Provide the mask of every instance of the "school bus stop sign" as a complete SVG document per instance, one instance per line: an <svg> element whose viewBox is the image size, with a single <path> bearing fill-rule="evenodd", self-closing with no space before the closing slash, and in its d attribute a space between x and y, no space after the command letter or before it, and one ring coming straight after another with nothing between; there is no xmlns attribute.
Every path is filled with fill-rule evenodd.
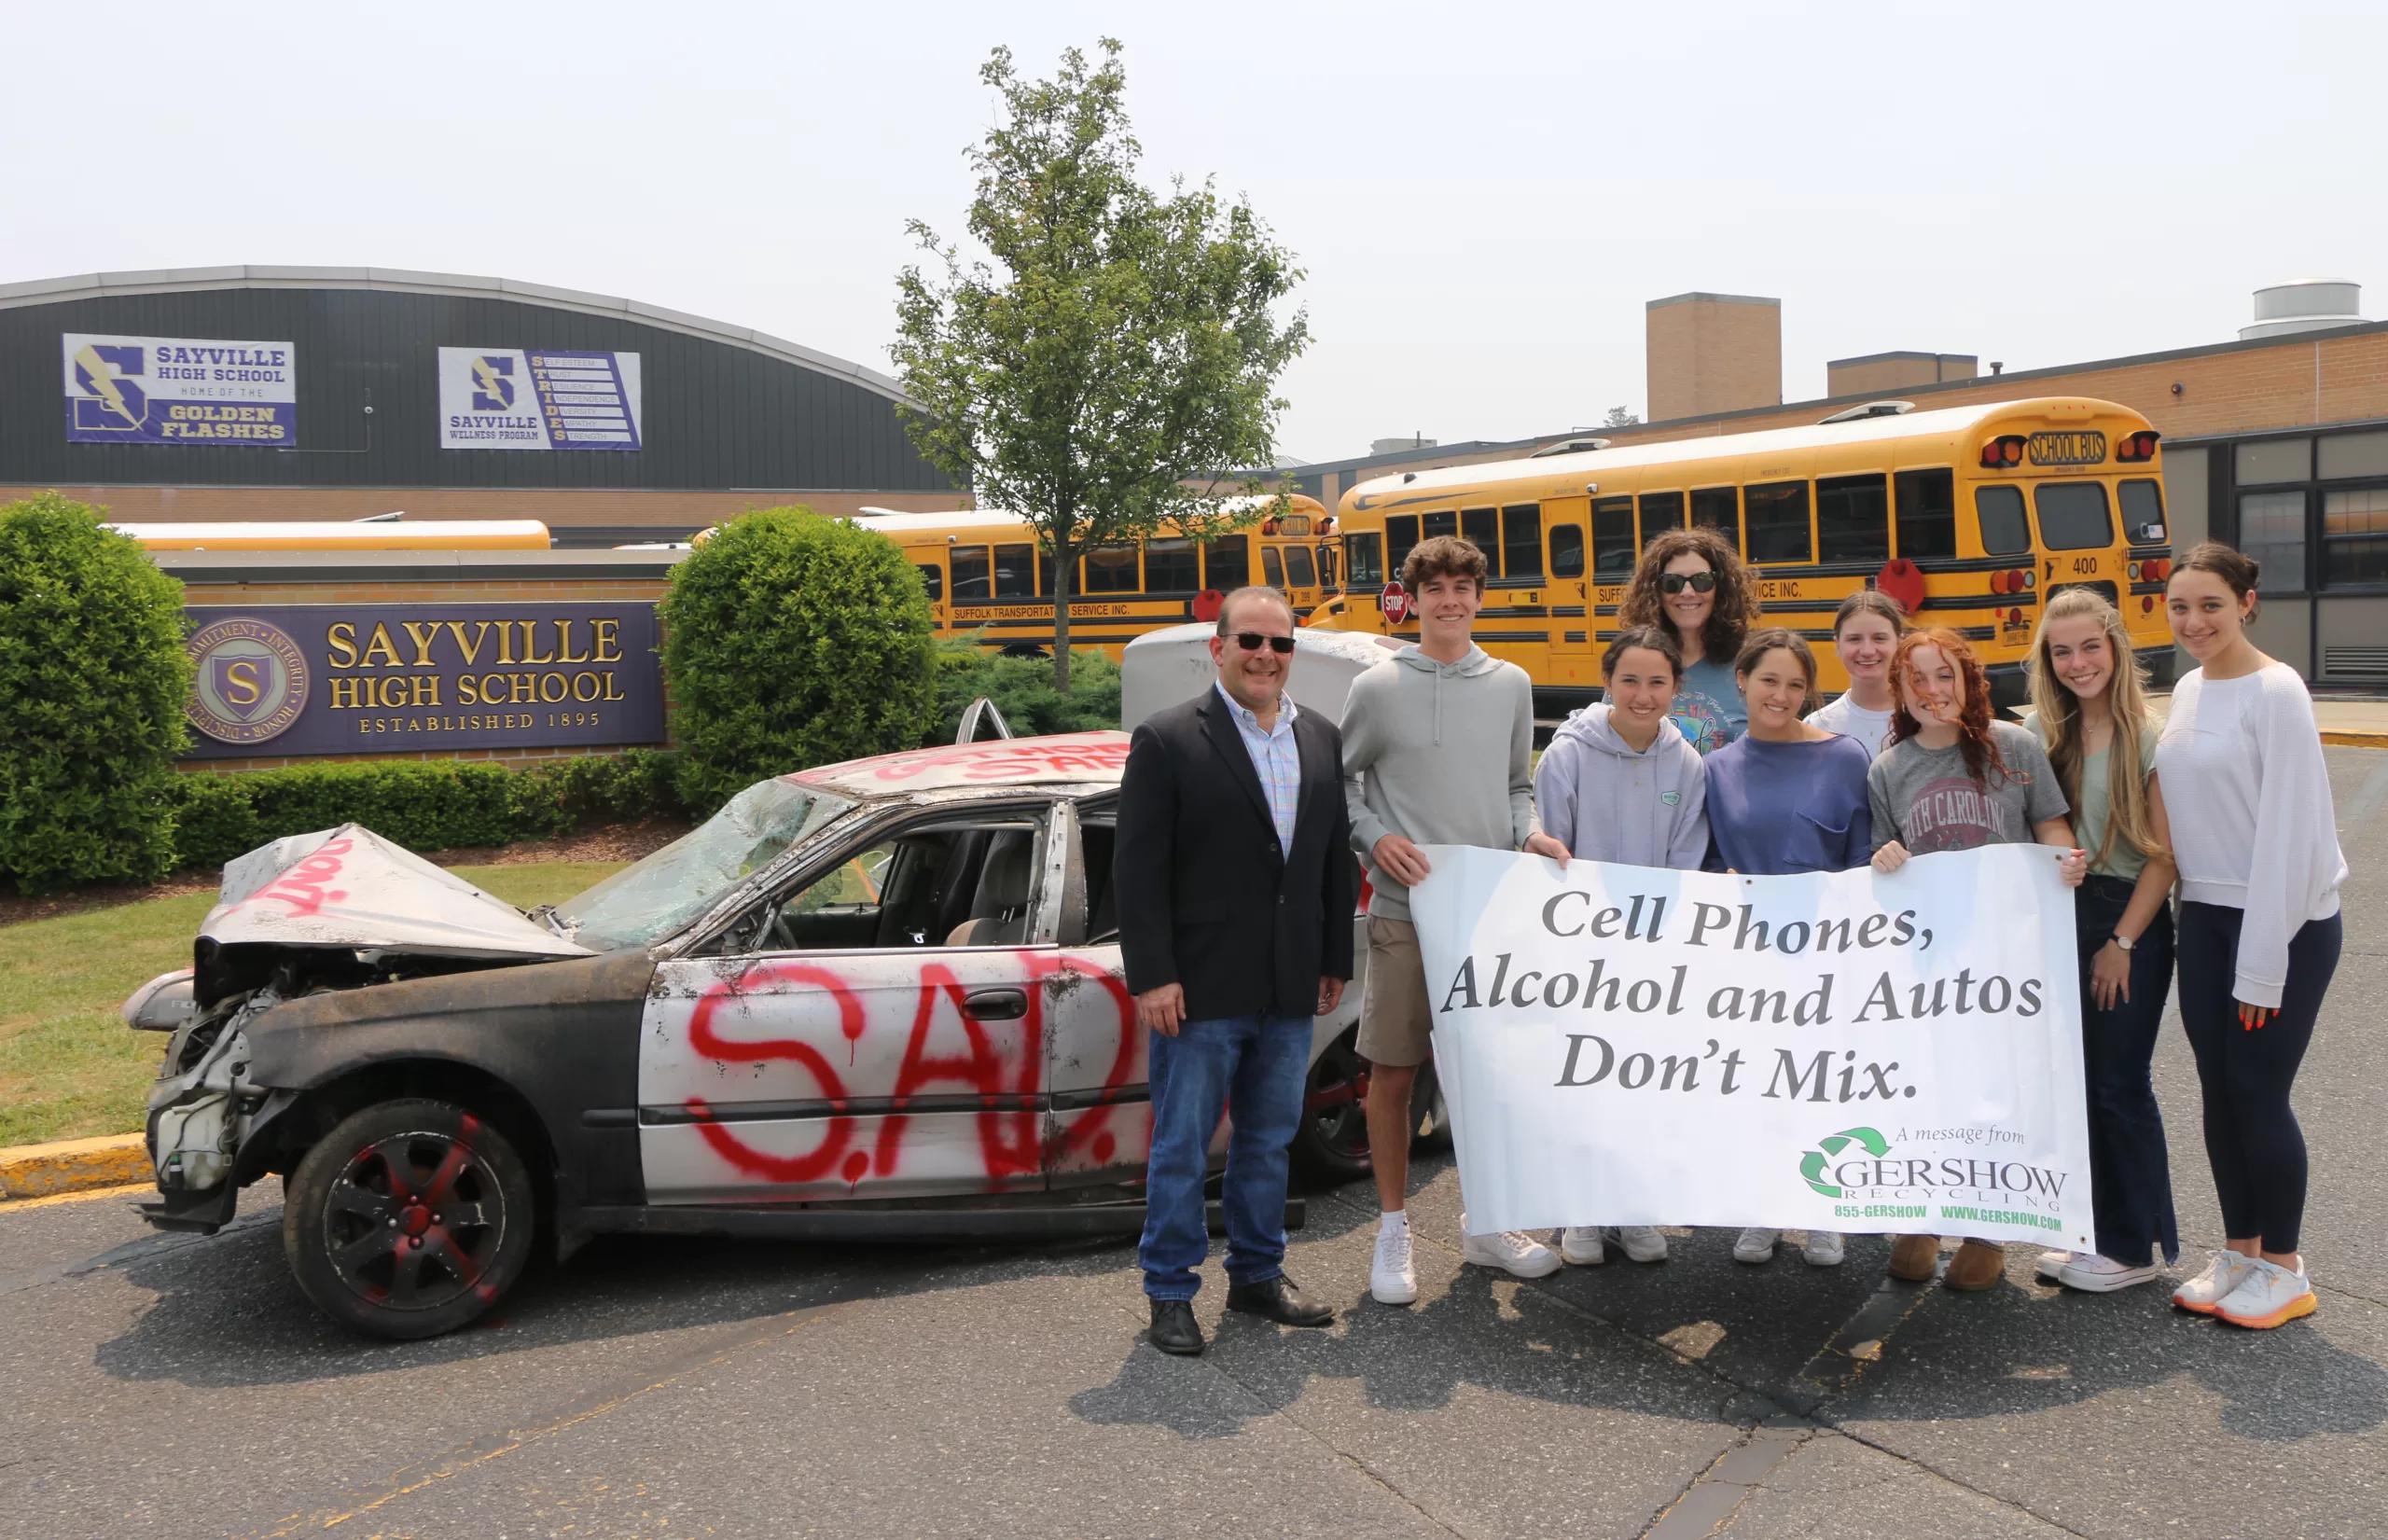
<svg viewBox="0 0 2388 1540"><path fill-rule="evenodd" d="M1903 612L1911 617L1916 614L1925 594L1923 574L1913 562L1904 558L1894 558L1886 562L1876 578L1877 589L1898 604Z"/></svg>
<svg viewBox="0 0 2388 1540"><path fill-rule="evenodd" d="M1407 617L1409 606L1409 595L1399 583L1392 582L1385 586L1380 596L1381 610L1389 624L1399 627Z"/></svg>

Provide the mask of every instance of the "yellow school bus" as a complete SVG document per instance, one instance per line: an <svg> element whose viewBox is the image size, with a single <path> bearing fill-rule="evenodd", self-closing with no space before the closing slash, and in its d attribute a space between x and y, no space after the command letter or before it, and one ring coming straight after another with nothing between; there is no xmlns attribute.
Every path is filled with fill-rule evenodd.
<svg viewBox="0 0 2388 1540"><path fill-rule="evenodd" d="M2097 588L2121 609L2138 652L2161 685L2170 683L2173 653L2160 599L2171 560L2156 433L2130 408L2085 397L2045 397L1927 411L1898 402L1873 403L1809 426L1612 448L1601 440L1571 440L1520 460L1407 473L1359 483L1343 497L1339 516L1349 591L1310 619L1320 626L1416 636L1416 617L1400 615L1393 583L1410 548L1434 534L1462 534L1485 551L1492 571L1476 635L1488 650L1527 669L1545 715L1596 698L1599 653L1618 628L1617 612L1640 550L1663 529L1712 526L1742 551L1756 580L1767 622L1798 630L1815 648L1826 694L1848 684L1829 644L1834 608L1853 590L1878 585L1909 605L1913 621L1956 629L1984 656L1999 704L2020 705L2025 694L2022 667L2043 597L2070 586Z"/></svg>
<svg viewBox="0 0 2388 1540"><path fill-rule="evenodd" d="M1158 628L1216 617L1216 599L1235 588L1259 582L1285 592L1299 621L1341 594L1334 517L1315 499L1293 493L1274 517L1203 544L1173 534L1096 548L1081 558L1070 590L1071 645L1102 649L1116 658L1130 640ZM889 536L920 571L939 635L979 633L988 644L1019 654L1048 652L1054 643L1052 559L1036 551L1034 529L1019 515L993 509L942 513L861 512L850 521ZM1276 502L1272 497L1227 499L1227 511L1248 514Z"/></svg>

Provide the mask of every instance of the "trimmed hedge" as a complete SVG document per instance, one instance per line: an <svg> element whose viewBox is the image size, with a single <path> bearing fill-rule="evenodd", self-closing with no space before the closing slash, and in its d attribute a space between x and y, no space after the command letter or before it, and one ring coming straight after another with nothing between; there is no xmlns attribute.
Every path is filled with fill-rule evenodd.
<svg viewBox="0 0 2388 1540"><path fill-rule="evenodd" d="M618 822L682 812L674 787L676 756L667 751L634 750L618 756L590 756L512 770L489 762L429 761L338 763L240 773L190 773L175 777L176 865L203 869L219 866L274 839L356 822L413 851L495 845L562 834L585 823Z"/></svg>
<svg viewBox="0 0 2388 1540"><path fill-rule="evenodd" d="M1120 665L1097 649L1072 649L1069 690L1066 697L1053 687L1053 663L1047 658L1004 656L978 645L973 637L943 639L937 644L937 679L940 725L927 742L952 743L963 715L973 700L983 695L993 701L1015 734L1025 737L1119 728L1120 722Z"/></svg>

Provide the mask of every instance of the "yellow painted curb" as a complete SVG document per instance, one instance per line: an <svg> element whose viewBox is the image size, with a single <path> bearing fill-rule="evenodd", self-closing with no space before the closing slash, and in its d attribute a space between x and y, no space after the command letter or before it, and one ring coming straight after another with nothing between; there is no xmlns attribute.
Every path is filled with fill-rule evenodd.
<svg viewBox="0 0 2388 1540"><path fill-rule="evenodd" d="M144 1135L137 1133L0 1148L0 1200L31 1199L90 1188L126 1186L153 1180Z"/></svg>
<svg viewBox="0 0 2388 1540"><path fill-rule="evenodd" d="M2333 745L2380 749L2388 747L2388 731L2353 731L2323 729L2320 734L2323 743Z"/></svg>

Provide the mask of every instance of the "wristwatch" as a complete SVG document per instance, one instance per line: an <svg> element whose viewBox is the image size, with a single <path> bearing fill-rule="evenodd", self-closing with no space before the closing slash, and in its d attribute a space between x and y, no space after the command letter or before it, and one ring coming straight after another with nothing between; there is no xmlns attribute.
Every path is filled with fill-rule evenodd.
<svg viewBox="0 0 2388 1540"><path fill-rule="evenodd" d="M2123 936L2118 933L2110 933L2110 941L2126 953L2131 952L2135 947L2135 941Z"/></svg>

